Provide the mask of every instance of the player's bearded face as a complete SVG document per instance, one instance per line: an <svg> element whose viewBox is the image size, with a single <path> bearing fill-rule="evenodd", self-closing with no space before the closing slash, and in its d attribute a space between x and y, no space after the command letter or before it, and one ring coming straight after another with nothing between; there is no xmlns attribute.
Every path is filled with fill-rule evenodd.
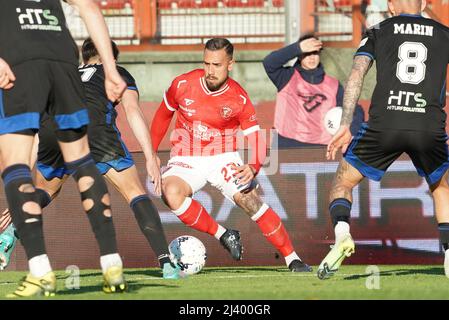
<svg viewBox="0 0 449 320"><path fill-rule="evenodd" d="M226 53L224 49L220 50L213 51L205 50L204 53L204 61L205 79L207 87L211 91L216 91L220 89L226 82L233 65L233 61Z"/></svg>

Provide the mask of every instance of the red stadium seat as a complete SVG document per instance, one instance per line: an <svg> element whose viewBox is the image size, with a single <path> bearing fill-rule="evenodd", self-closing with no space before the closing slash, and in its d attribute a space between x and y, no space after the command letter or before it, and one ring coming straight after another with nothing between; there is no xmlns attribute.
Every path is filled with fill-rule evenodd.
<svg viewBox="0 0 449 320"><path fill-rule="evenodd" d="M335 0L333 1L335 6L335 7L339 8L340 7L345 7L352 6L352 0Z"/></svg>
<svg viewBox="0 0 449 320"><path fill-rule="evenodd" d="M178 8L214 8L218 7L218 0L178 0L174 2L176 2Z"/></svg>
<svg viewBox="0 0 449 320"><path fill-rule="evenodd" d="M284 4L284 0L272 0L272 3L274 7L284 7L285 3Z"/></svg>
<svg viewBox="0 0 449 320"><path fill-rule="evenodd" d="M132 1L130 0L96 0L94 1L98 4L101 9L124 9L127 7L132 7Z"/></svg>
<svg viewBox="0 0 449 320"><path fill-rule="evenodd" d="M173 0L158 0L158 8L161 9L171 9Z"/></svg>
<svg viewBox="0 0 449 320"><path fill-rule="evenodd" d="M201 2L200 7L205 8L217 8L218 6L218 0L201 0Z"/></svg>
<svg viewBox="0 0 449 320"><path fill-rule="evenodd" d="M264 5L264 0L224 0L223 2L226 7L263 7Z"/></svg>
<svg viewBox="0 0 449 320"><path fill-rule="evenodd" d="M182 9L189 8L196 8L195 0L177 0L176 3L178 8L184 8Z"/></svg>

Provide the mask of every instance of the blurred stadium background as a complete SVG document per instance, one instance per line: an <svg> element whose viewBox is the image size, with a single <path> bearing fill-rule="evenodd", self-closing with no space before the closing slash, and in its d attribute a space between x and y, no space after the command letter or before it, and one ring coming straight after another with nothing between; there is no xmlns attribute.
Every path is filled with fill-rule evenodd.
<svg viewBox="0 0 449 320"><path fill-rule="evenodd" d="M122 52L119 62L135 76L140 89L142 109L150 122L167 86L175 76L201 66L203 45L211 36L227 37L235 43L237 65L231 75L246 89L255 104L263 129L272 128L276 91L263 70L262 60L269 52L296 41L302 33L312 32L326 43L321 57L327 73L344 83L351 67L352 55L359 43L364 29L388 17L386 0L140 0L96 0L105 15L112 37L120 46ZM352 233L358 244L357 254L350 258L346 263L363 264L427 264L442 263L432 201L425 181L417 175L409 159L405 156L394 165L381 183L365 181L356 189L353 208ZM309 264L318 264L333 241L333 232L327 210L328 205L327 194L338 162L326 162L323 148L299 149L280 151L277 158L273 155L270 165L277 168L276 174L261 173L259 180L263 197L281 216L298 252ZM273 249L263 237L255 224L240 210L236 209L215 190L208 187L195 196L221 224L241 230L245 249L244 261L234 263L216 240L186 227L155 197L169 241L179 235L190 234L200 238L206 245L209 258L207 266L267 265L284 265ZM53 266L60 269L73 264L83 268L98 268L98 250L87 220L81 209L80 201L73 182L69 181L63 188L59 198L45 210L44 220L47 246ZM156 266L156 259L141 234L130 209L118 193L110 187L119 247L126 267ZM133 153L144 182L145 169L143 156L123 117L118 117L123 139ZM449 0L431 0L425 14L449 26ZM87 32L77 13L69 7L65 7L70 29L79 44L86 38ZM362 93L361 102L366 112L374 83L376 71L373 67L368 76ZM28 266L20 244L13 256L10 270L24 270ZM169 144L166 138L159 153L164 164L168 158ZM6 200L1 192L0 205L5 208Z"/></svg>

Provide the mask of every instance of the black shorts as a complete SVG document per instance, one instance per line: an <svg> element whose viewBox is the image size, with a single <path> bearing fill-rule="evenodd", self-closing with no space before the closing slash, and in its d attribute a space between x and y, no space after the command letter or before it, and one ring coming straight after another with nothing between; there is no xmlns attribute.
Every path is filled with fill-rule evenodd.
<svg viewBox="0 0 449 320"><path fill-rule="evenodd" d="M14 66L12 70L16 77L14 87L8 90L0 90L0 134L12 133L29 129L39 129L40 118L44 111L54 117L59 129L77 129L89 123L87 110L85 109L86 101L84 90L77 67L68 63L46 60L29 60Z"/></svg>
<svg viewBox="0 0 449 320"><path fill-rule="evenodd" d="M134 162L131 155L121 139L118 130L117 131L109 132L102 126L88 127L88 138L92 156L101 174L106 174L111 168L118 172L126 169L134 165ZM43 175L45 179L50 180L54 178L62 178L63 176L73 174L66 167L55 134L56 126L50 118L44 116L39 133L39 143L37 169ZM102 141L109 141L111 144L104 144L96 143L101 136Z"/></svg>
<svg viewBox="0 0 449 320"><path fill-rule="evenodd" d="M404 153L408 154L412 161L419 175L426 178L429 185L433 185L441 179L449 167L449 155L448 146L446 142L448 138L445 132L410 131L404 130L383 130L371 129L365 122L362 126L357 135L353 140L344 156L345 160L358 170L364 176L379 182L390 165L400 156Z"/></svg>

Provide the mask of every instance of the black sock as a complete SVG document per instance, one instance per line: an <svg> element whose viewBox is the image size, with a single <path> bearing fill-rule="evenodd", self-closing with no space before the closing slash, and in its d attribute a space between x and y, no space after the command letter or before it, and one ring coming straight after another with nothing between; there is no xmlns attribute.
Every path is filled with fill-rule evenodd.
<svg viewBox="0 0 449 320"><path fill-rule="evenodd" d="M449 223L439 223L438 226L438 228L440 236L440 241L442 246L444 250L445 251L449 249Z"/></svg>
<svg viewBox="0 0 449 320"><path fill-rule="evenodd" d="M164 255L158 258L158 259L160 267L161 268L163 268L164 264L169 263L173 266L171 267L175 267L170 258L168 255Z"/></svg>
<svg viewBox="0 0 449 320"><path fill-rule="evenodd" d="M36 188L36 193L38 198L38 202L42 209L49 205L52 200L50 196L46 191L42 189Z"/></svg>
<svg viewBox="0 0 449 320"><path fill-rule="evenodd" d="M130 206L134 213L139 226L155 254L158 258L161 267L162 269L164 263L170 262L168 246L167 242L158 211L153 203L147 195L141 195L136 197L130 202Z"/></svg>
<svg viewBox="0 0 449 320"><path fill-rule="evenodd" d="M351 202L344 198L338 198L338 199L333 200L329 207L330 214L332 219L333 226L335 227L339 221L343 221L349 224L350 220Z"/></svg>
<svg viewBox="0 0 449 320"><path fill-rule="evenodd" d="M107 216L107 212L110 212L110 205L102 202L103 197L108 194L107 187L103 177L98 170L90 154L85 157L76 161L66 164L67 169L74 172L72 175L77 182L84 177L89 177L93 179L93 183L89 188L89 189L81 193L81 199L84 201L89 199L93 201L93 206L86 211L89 221L98 243L101 256L118 252L117 247L114 224L111 216Z"/></svg>
<svg viewBox="0 0 449 320"><path fill-rule="evenodd" d="M32 258L46 253L43 231L42 214L32 214L23 210L24 203L30 202L39 203L39 197L32 180L30 168L27 165L20 164L7 167L2 174L8 206L11 214L12 221L16 229L16 231L25 250L28 260ZM25 185L30 185L34 187L34 192L24 192L19 190Z"/></svg>

